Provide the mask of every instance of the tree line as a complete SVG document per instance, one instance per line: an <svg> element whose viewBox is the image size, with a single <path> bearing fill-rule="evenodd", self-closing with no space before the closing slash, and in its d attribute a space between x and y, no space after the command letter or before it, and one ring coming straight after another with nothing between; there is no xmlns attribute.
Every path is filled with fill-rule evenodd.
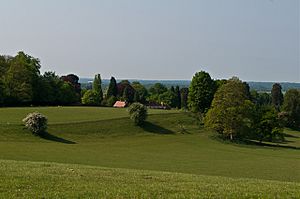
<svg viewBox="0 0 300 199"><path fill-rule="evenodd" d="M180 109L183 108L187 109L188 88L180 88L179 86L168 88L164 85L160 83L156 83L148 89L143 85L139 82L136 81L131 83L127 80L123 80L118 83L114 77L111 77L110 82L108 87L104 92L102 89L101 82L101 78L100 74L96 74L91 89L82 89L82 105L102 106L106 106L111 107L118 100L125 101L129 104L136 102L148 105L154 105L163 106L171 108L176 108Z"/></svg>
<svg viewBox="0 0 300 199"><path fill-rule="evenodd" d="M254 90L250 91L249 85L235 77L228 80L213 80L207 72L202 71L195 74L190 85L188 99L188 106L191 111L197 114L207 127L214 129L222 138L226 139L235 140L246 139L262 141L274 141L279 140L284 140L283 127L300 128L300 90L294 89L290 89L283 96L281 85L277 83L273 84L271 94L265 93L260 93Z"/></svg>
<svg viewBox="0 0 300 199"><path fill-rule="evenodd" d="M205 125L213 129L220 134L223 138L231 140L249 138L261 141L267 140L271 141L283 138L282 130L285 126L293 128L300 128L300 91L296 89L290 89L283 96L281 84L274 84L271 93L261 93L250 89L249 85L235 77L228 80L215 80L210 77L209 73L202 71L195 74L188 89L177 86L168 88L164 85L160 83L156 83L148 89L139 82L130 82L126 79L119 82L112 76L109 85L104 91L102 87L102 82L100 74L96 74L91 89L82 89L79 81L79 77L73 74L60 77L53 72L40 73L40 60L20 51L16 56L0 56L0 106L56 105L74 105L107 106L111 107L118 100L126 101L129 104L137 102L147 105L161 105L172 108L191 110Z"/></svg>
<svg viewBox="0 0 300 199"><path fill-rule="evenodd" d="M139 82L131 82L124 80L118 83L114 77L111 77L109 87L105 90L102 89L102 83L100 74L96 74L92 85L92 89L82 89L77 75L71 74L64 76L59 76L50 71L43 74L40 71L41 67L40 60L24 53L20 52L15 56L8 56L0 55L0 106L27 106L32 105L36 106L45 105L75 105L112 106L118 100L125 101L130 104L134 102L139 102L145 104L155 104L167 106L171 108L187 108L187 98L188 88L179 88L179 86L168 88L165 85L158 83L147 89Z"/></svg>

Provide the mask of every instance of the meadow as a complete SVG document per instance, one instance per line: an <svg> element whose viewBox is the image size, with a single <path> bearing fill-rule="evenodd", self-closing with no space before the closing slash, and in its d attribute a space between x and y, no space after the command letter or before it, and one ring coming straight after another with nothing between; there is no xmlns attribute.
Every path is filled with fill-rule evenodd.
<svg viewBox="0 0 300 199"><path fill-rule="evenodd" d="M134 126L129 118L126 109L122 109L87 107L32 107L28 108L0 108L0 198L31 198L35 196L50 198L80 198L85 197L94 198L98 197L119 198L222 198L300 198L300 132L285 129L287 137L285 143L266 143L262 146L250 144L235 144L219 140L214 133L202 127L189 113L173 110L149 110L149 116L146 123L143 127ZM49 120L48 134L41 138L33 135L22 126L22 119L28 112L38 111L46 115Z"/></svg>

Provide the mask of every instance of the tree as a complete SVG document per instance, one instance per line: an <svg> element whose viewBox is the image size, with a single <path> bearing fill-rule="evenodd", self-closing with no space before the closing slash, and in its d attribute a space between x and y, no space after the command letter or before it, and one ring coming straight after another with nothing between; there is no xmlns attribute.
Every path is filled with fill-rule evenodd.
<svg viewBox="0 0 300 199"><path fill-rule="evenodd" d="M227 83L227 80L225 79L220 79L222 80L218 79L216 81L215 79L216 89L216 90L222 86L222 85Z"/></svg>
<svg viewBox="0 0 300 199"><path fill-rule="evenodd" d="M188 103L189 107L192 112L198 112L203 113L207 111L210 106L214 96L214 94L216 90L216 86L214 80L212 80L210 76L207 72L201 71L202 72L197 72L194 76L190 85L188 99Z"/></svg>
<svg viewBox="0 0 300 199"><path fill-rule="evenodd" d="M62 76L61 78L64 82L68 82L73 88L76 94L77 98L76 102L80 102L81 96L81 84L79 82L79 77L77 75L73 74L69 74L66 76Z"/></svg>
<svg viewBox="0 0 300 199"><path fill-rule="evenodd" d="M260 93L254 90L252 90L251 93L251 100L254 104L258 106L262 106L271 105L272 101L272 99L270 95L271 94L265 93Z"/></svg>
<svg viewBox="0 0 300 199"><path fill-rule="evenodd" d="M250 87L248 83L247 82L243 82L243 83L245 87L247 99L251 100L249 99L251 99Z"/></svg>
<svg viewBox="0 0 300 199"><path fill-rule="evenodd" d="M181 109L181 94L179 86L176 86L175 90L176 98L176 108Z"/></svg>
<svg viewBox="0 0 300 199"><path fill-rule="evenodd" d="M189 92L188 88L183 88L180 90L181 96L181 108L186 109L188 108L188 92Z"/></svg>
<svg viewBox="0 0 300 199"><path fill-rule="evenodd" d="M131 86L134 88L135 92L135 98L138 97L139 99L138 101L134 100L134 101L139 102L144 104L145 102L146 104L146 99L148 96L148 92L146 88L139 82L132 82Z"/></svg>
<svg viewBox="0 0 300 199"><path fill-rule="evenodd" d="M43 115L40 113L36 112L28 114L22 121L26 124L25 125L33 134L37 135L41 135L46 132L47 126L47 118Z"/></svg>
<svg viewBox="0 0 300 199"><path fill-rule="evenodd" d="M300 90L294 89L289 89L285 94L284 98L283 109L288 115L288 121L287 125L290 127L295 128L299 128L300 126Z"/></svg>
<svg viewBox="0 0 300 199"><path fill-rule="evenodd" d="M111 96L111 97L107 99L107 103L105 104L109 107L112 107L115 103L117 100L118 99L114 96Z"/></svg>
<svg viewBox="0 0 300 199"><path fill-rule="evenodd" d="M160 83L155 83L154 85L150 87L149 91L151 95L158 95L162 94L167 91L168 91L167 87Z"/></svg>
<svg viewBox="0 0 300 199"><path fill-rule="evenodd" d="M272 88L271 93L272 99L272 103L273 105L276 109L278 111L280 110L280 106L281 106L283 102L283 98L282 89L281 85L277 83L275 83Z"/></svg>
<svg viewBox="0 0 300 199"><path fill-rule="evenodd" d="M121 97L124 101L125 100L130 103L133 102L135 91L133 87L131 86L129 81L128 80L124 80L117 84L117 86L120 99Z"/></svg>
<svg viewBox="0 0 300 199"><path fill-rule="evenodd" d="M95 75L95 77L93 83L93 90L96 94L97 92L97 94L99 98L97 101L100 101L99 105L100 105L102 100L103 100L103 93L101 84L102 84L101 78L100 74L99 74Z"/></svg>
<svg viewBox="0 0 300 199"><path fill-rule="evenodd" d="M63 82L60 86L58 96L58 100L59 104L64 105L68 105L79 102L78 101L78 96L72 84L68 82Z"/></svg>
<svg viewBox="0 0 300 199"><path fill-rule="evenodd" d="M89 90L85 92L82 98L82 104L92 106L99 106L101 103L101 96L100 98L99 93L94 90Z"/></svg>
<svg viewBox="0 0 300 199"><path fill-rule="evenodd" d="M175 107L175 102L177 95L176 96L175 92L173 92L171 90L164 92L165 93L159 95L159 103L166 105L170 107Z"/></svg>
<svg viewBox="0 0 300 199"><path fill-rule="evenodd" d="M271 142L275 140L273 139L280 139L281 141L284 139L282 133L283 127L277 112L274 107L268 106L258 106L255 114L253 118L254 122L253 123L253 132L250 136L251 139L258 139L260 142L265 141L269 141Z"/></svg>
<svg viewBox="0 0 300 199"><path fill-rule="evenodd" d="M147 107L140 103L134 103L128 108L129 116L130 114L130 119L132 119L133 120L135 125L142 125L146 119L148 114L147 111Z"/></svg>
<svg viewBox="0 0 300 199"><path fill-rule="evenodd" d="M113 77L111 77L109 86L107 91L106 98L108 99L113 96L116 97L117 97L118 93L117 83L115 78Z"/></svg>
<svg viewBox="0 0 300 199"><path fill-rule="evenodd" d="M243 83L237 78L233 78L226 83L221 86L216 93L212 102L212 106L205 117L205 125L215 130L219 133L225 138L229 138L231 140L242 137L244 133L247 133L250 129L252 118L252 113L254 106L252 102L247 99L247 91Z"/></svg>
<svg viewBox="0 0 300 199"><path fill-rule="evenodd" d="M55 72L48 71L43 74L42 79L44 83L43 82L45 88L40 91L44 93L43 96L47 96L43 98L43 102L48 105L59 105L61 104L60 99L61 89L64 83L59 77L59 76L55 74Z"/></svg>
<svg viewBox="0 0 300 199"><path fill-rule="evenodd" d="M35 95L39 92L38 87L38 83L37 81L39 77L40 73L39 68L40 70L40 61L37 59L26 54L20 51L17 55L10 60L9 68L6 73L5 80L5 84L6 92L8 96L7 102L11 105L28 104L35 100Z"/></svg>
<svg viewBox="0 0 300 199"><path fill-rule="evenodd" d="M5 96L4 87L5 89L3 82L3 81L0 77L0 106L3 106L4 104Z"/></svg>

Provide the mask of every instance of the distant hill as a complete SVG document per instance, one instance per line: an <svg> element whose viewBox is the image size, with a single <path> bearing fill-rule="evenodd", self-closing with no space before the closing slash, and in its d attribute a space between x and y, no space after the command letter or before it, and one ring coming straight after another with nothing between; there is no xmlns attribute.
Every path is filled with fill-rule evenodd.
<svg viewBox="0 0 300 199"><path fill-rule="evenodd" d="M270 92L272 88L272 87L275 82L248 82L249 85L251 89L259 91L265 91ZM283 92L284 91L286 91L293 88L300 89L300 83L296 83L282 82L278 82L281 84Z"/></svg>
<svg viewBox="0 0 300 199"><path fill-rule="evenodd" d="M190 80L147 80L133 79L129 79L130 82L138 81L142 84L147 88L149 88L156 83L161 83L167 86L168 87L175 86L177 85L181 87L189 87L190 83ZM270 92L272 88L272 85L276 82L256 82L250 81L246 83L250 84L249 85L251 90L255 90L259 91ZM292 88L300 89L300 83L278 82L281 84L283 92L284 91L286 91ZM91 78L81 78L80 81L83 87L87 88L91 87L91 82L94 80ZM107 87L109 83L110 79L103 79L102 81L103 87ZM120 81L122 80L117 80Z"/></svg>

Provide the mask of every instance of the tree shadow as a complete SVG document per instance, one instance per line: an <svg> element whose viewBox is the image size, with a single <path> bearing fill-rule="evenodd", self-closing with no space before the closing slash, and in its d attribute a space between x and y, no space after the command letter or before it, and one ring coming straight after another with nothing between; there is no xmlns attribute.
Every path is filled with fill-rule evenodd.
<svg viewBox="0 0 300 199"><path fill-rule="evenodd" d="M249 140L245 140L244 143L248 145L259 146L267 147L282 148L289 149L300 150L300 147L292 146L281 145L277 144L267 143L261 143L257 141Z"/></svg>
<svg viewBox="0 0 300 199"><path fill-rule="evenodd" d="M232 141L228 140L224 140L222 137L222 136L211 135L210 138L219 142L226 144L236 144L236 146L241 147L267 147L270 149L279 148L283 149L287 149L300 150L300 147L295 146L281 145L278 143L268 143L262 142L262 143L256 140L245 140L247 139L239 140L234 140ZM284 143L286 142L282 142L280 143Z"/></svg>
<svg viewBox="0 0 300 199"><path fill-rule="evenodd" d="M63 143L66 144L75 144L77 143L69 140L63 139L65 138L58 137L54 135L50 134L47 132L46 132L41 135L39 136L42 138L46 140L57 142Z"/></svg>
<svg viewBox="0 0 300 199"><path fill-rule="evenodd" d="M143 125L140 127L145 131L146 131L150 133L159 134L174 134L176 133L170 130L160 126L147 121L145 121Z"/></svg>

